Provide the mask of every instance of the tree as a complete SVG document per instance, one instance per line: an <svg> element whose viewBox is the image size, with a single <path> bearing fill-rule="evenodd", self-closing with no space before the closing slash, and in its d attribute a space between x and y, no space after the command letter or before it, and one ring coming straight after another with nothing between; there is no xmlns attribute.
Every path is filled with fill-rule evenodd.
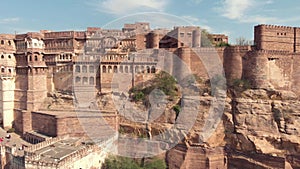
<svg viewBox="0 0 300 169"><path fill-rule="evenodd" d="M244 37L240 37L236 39L236 45L246 46L249 45L253 45L253 41L252 40L248 40Z"/></svg>
<svg viewBox="0 0 300 169"><path fill-rule="evenodd" d="M125 157L121 157L109 156L109 157L105 159L104 166L103 164L102 169L141 169L141 168L136 162L129 158Z"/></svg>
<svg viewBox="0 0 300 169"><path fill-rule="evenodd" d="M144 163L143 162L139 162L130 158L126 157L114 156L108 156L110 157L106 158L104 163L102 167L102 169L163 169L167 168L165 161L157 158L149 159Z"/></svg>
<svg viewBox="0 0 300 169"><path fill-rule="evenodd" d="M214 46L212 44L213 40L212 36L206 29L202 29L201 34L201 47L210 47Z"/></svg>

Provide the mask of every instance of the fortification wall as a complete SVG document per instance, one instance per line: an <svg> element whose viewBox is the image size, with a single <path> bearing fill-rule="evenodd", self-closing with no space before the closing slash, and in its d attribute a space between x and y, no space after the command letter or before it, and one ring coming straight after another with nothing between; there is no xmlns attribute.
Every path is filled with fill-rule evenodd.
<svg viewBox="0 0 300 169"><path fill-rule="evenodd" d="M243 66L242 62L243 58L251 49L251 47L249 46L233 46L229 47L226 47L224 50L224 54L223 65L227 82L229 82L235 79L240 79L242 78Z"/></svg>
<svg viewBox="0 0 300 169"><path fill-rule="evenodd" d="M294 52L294 37L295 33L293 27L284 26L266 25L259 25L254 27L255 44L258 50L272 50L285 51Z"/></svg>
<svg viewBox="0 0 300 169"><path fill-rule="evenodd" d="M242 78L248 80L254 88L267 88L269 87L268 74L268 67L265 65L268 65L268 59L265 54L258 51L252 51L247 53L242 62L243 64L243 71Z"/></svg>
<svg viewBox="0 0 300 169"><path fill-rule="evenodd" d="M32 131L32 123L31 112L30 112L26 110L15 109L14 112L14 116L13 127L15 128L16 132L17 133L22 134L26 134L24 133L28 132Z"/></svg>
<svg viewBox="0 0 300 169"><path fill-rule="evenodd" d="M57 120L56 120L55 116L51 115L36 113L37 112L32 112L32 129L37 132L42 134L54 137L57 136L57 132L56 128L57 124Z"/></svg>
<svg viewBox="0 0 300 169"><path fill-rule="evenodd" d="M27 99L28 81L27 70L25 69L17 69L17 71L15 79L15 106L14 104L15 109L27 109Z"/></svg>
<svg viewBox="0 0 300 169"><path fill-rule="evenodd" d="M42 68L37 68L39 69L34 69L29 72L28 78L28 82L27 101L27 110L38 110L46 97L47 97L47 73L46 69Z"/></svg>
<svg viewBox="0 0 300 169"><path fill-rule="evenodd" d="M300 28L294 28L295 34L295 38L294 36L295 40L295 45L294 43L295 47L295 52L299 53L300 51Z"/></svg>
<svg viewBox="0 0 300 169"><path fill-rule="evenodd" d="M292 54L292 59L293 63L291 67L292 74L291 77L291 90L297 94L299 97L300 95L300 65L299 67L300 63L300 54L298 53L294 53L296 54Z"/></svg>
<svg viewBox="0 0 300 169"><path fill-rule="evenodd" d="M293 62L298 62L294 55L292 53L284 51L258 50L260 51L254 51L248 52L243 60L243 78L249 80L251 84L252 84L254 88L273 88L279 90L291 90L298 82L297 74L299 73L298 65Z"/></svg>
<svg viewBox="0 0 300 169"><path fill-rule="evenodd" d="M86 130L94 130L92 129L95 125L99 125L110 126L113 130L118 130L118 125L119 123L117 114L114 112L110 112L106 113L101 111L101 114L96 116L92 115L85 114L87 115L82 116L80 112L76 113L77 112L69 112L69 115L62 115L68 112L61 112L62 114L61 116L59 115L50 114L37 112L32 112L32 129L37 132L41 133L45 135L54 137L69 136L80 137L86 135Z"/></svg>

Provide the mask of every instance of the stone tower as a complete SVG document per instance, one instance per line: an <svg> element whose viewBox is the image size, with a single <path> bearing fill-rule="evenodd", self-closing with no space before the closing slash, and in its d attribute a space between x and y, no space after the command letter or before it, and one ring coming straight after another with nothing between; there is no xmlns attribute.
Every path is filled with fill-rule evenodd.
<svg viewBox="0 0 300 169"><path fill-rule="evenodd" d="M0 120L1 126L4 128L11 128L14 117L14 112L13 114L14 106L14 97L15 83L14 85L15 77L15 65L16 63L14 55L15 51L14 39L14 35L2 34L0 36L0 67L1 65L0 77Z"/></svg>
<svg viewBox="0 0 300 169"><path fill-rule="evenodd" d="M18 131L24 133L31 130L31 111L37 110L46 97L47 95L47 67L44 60L44 50L43 35L39 33L26 33L28 34L16 35L15 41L17 50L16 51L16 64L17 68L15 96L15 116L16 122L15 124Z"/></svg>

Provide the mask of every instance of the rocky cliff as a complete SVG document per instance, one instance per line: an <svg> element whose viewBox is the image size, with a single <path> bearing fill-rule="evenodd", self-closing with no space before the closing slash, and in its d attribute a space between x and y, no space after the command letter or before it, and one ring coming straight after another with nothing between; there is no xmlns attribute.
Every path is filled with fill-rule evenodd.
<svg viewBox="0 0 300 169"><path fill-rule="evenodd" d="M289 91L280 91L260 89L253 90L249 89L239 93L233 92L229 92L225 105L224 113L221 121L207 140L201 140L201 136L205 131L201 130L203 125L207 119L207 114L210 103L211 97L201 97L202 107L194 126L191 132L189 140L184 144L180 144L168 152L167 159L170 168L225 168L248 169L257 168L261 169L278 168L284 169L291 168L300 168L300 105L297 95Z"/></svg>

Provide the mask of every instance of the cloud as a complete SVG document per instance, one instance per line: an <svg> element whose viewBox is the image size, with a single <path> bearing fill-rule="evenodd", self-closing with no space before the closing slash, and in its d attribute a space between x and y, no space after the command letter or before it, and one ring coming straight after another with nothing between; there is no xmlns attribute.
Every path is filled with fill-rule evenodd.
<svg viewBox="0 0 300 169"><path fill-rule="evenodd" d="M167 5L169 0L121 0L96 0L98 1L93 1L92 5L96 7L98 11L116 15L120 15L129 14L140 12L155 11L164 11Z"/></svg>
<svg viewBox="0 0 300 169"><path fill-rule="evenodd" d="M230 19L240 19L244 16L245 12L251 8L254 4L252 3L255 1L251 0L225 0L221 3L221 7L218 10L223 13L222 16L223 16Z"/></svg>
<svg viewBox="0 0 300 169"><path fill-rule="evenodd" d="M17 22L21 19L16 17L15 17L13 18L6 18L0 19L0 24L2 24L15 23Z"/></svg>
<svg viewBox="0 0 300 169"><path fill-rule="evenodd" d="M263 1L255 0L222 0L222 2L218 3L218 7L215 9L224 17L232 20L236 20L243 23L267 23L274 22L278 21L278 18L274 17L270 17L261 15L257 15L253 14L254 9L258 8L262 8L267 5L273 4L275 2L272 0Z"/></svg>

